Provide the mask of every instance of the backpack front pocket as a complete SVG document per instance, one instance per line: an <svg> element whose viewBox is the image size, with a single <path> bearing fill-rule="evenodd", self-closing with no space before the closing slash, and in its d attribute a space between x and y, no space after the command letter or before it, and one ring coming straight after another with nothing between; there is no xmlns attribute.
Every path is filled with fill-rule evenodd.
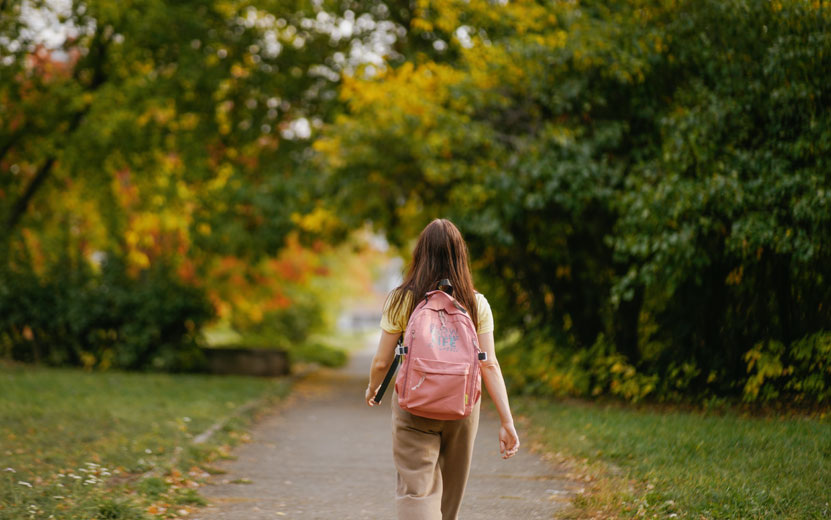
<svg viewBox="0 0 831 520"><path fill-rule="evenodd" d="M407 382L407 408L413 412L444 416L464 416L466 402L467 380L470 364L466 363L447 362L438 360L418 358L412 359L413 365L411 374Z"/></svg>

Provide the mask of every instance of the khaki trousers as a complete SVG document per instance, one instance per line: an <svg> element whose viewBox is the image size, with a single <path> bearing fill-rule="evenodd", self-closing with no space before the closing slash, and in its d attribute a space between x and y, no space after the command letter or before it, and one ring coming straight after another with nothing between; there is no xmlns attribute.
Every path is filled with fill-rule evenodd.
<svg viewBox="0 0 831 520"><path fill-rule="evenodd" d="M464 493L469 474L475 438L478 427L481 399L475 404L471 413L467 418L456 420L438 420L420 417L403 410L398 405L398 395L392 392L393 457L397 471L396 506L399 520L456 520Z"/></svg>

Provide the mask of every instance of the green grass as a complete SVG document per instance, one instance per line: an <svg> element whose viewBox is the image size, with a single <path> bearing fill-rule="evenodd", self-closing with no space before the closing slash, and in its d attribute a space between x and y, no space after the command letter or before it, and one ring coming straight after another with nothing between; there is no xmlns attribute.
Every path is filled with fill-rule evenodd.
<svg viewBox="0 0 831 520"><path fill-rule="evenodd" d="M229 447L239 441L256 410L234 418L207 443L195 447L190 440L218 420L229 416L244 403L259 399L265 404L285 396L289 387L288 381L245 377L95 372L90 373L79 370L0 365L0 519L47 518L143 518L150 504L170 504L163 516L171 516L179 504L199 503L189 486L206 473L195 468L227 455Z"/></svg>
<svg viewBox="0 0 831 520"><path fill-rule="evenodd" d="M814 418L777 416L752 417L733 412L719 414L567 401L519 398L514 400L517 411L528 418L532 427L531 437L539 441L547 452L561 454L595 482L587 485L589 492L575 500L576 510L571 513L574 517L613 517L739 519L831 519L831 420L827 417Z"/></svg>

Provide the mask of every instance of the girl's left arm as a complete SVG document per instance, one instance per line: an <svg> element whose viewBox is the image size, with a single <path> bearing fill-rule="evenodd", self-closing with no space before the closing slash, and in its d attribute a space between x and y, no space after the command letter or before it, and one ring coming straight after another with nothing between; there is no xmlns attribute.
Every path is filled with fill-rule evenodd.
<svg viewBox="0 0 831 520"><path fill-rule="evenodd" d="M480 349L487 353L487 361L480 363L482 378L484 384L497 410L501 423L499 434L499 440L500 452L505 459L509 458L516 454L520 445L519 437L516 431L509 403L505 382L496 356L493 333L478 334Z"/></svg>

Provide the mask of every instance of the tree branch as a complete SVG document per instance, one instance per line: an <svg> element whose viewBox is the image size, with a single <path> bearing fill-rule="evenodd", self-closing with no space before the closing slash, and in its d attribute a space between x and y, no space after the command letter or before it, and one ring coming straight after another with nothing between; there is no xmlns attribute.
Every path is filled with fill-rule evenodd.
<svg viewBox="0 0 831 520"><path fill-rule="evenodd" d="M5 237L10 237L12 233L24 215L33 196L49 176L57 159L57 155L53 154L48 157L38 170L35 176L23 192L14 203L7 220ZM92 81L85 92L92 93L99 89L106 82L107 77L103 67L106 60L107 42L97 37L92 54L96 59ZM89 105L73 115L65 134L70 135L77 129L90 108ZM9 142L3 147L1 157L10 149L19 136L13 136Z"/></svg>
<svg viewBox="0 0 831 520"><path fill-rule="evenodd" d="M43 183L49 175L56 159L55 156L50 156L39 169L35 176L26 188L21 196L15 201L6 224L7 232L7 236L10 236L12 232L24 214L32 197L37 190Z"/></svg>

